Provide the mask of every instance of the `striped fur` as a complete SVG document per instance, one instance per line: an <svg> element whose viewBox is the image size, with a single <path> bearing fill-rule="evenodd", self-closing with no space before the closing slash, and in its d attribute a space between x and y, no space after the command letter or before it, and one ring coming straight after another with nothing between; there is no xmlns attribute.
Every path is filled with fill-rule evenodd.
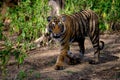
<svg viewBox="0 0 120 80"><path fill-rule="evenodd" d="M57 59L57 61L55 65L55 69L63 69L63 62L65 57L67 57L71 59L73 58L73 54L69 54L70 48L70 44L73 42L78 42L80 49L81 56L82 54L83 56L85 51L84 44L85 38L87 35L90 39L93 45L93 47L95 51L94 56L95 56L95 60L90 63L95 63L99 62L99 58L100 50L102 50L104 46L104 42L103 41L99 41L99 24L98 17L93 11L89 10L83 10L83 11L76 13L75 13L72 15L66 15L64 14L60 16L54 17L49 16L47 19L49 23L47 29L48 27L48 30L53 38L57 39L60 42L61 46L61 50L60 54ZM99 42L103 43L102 44L102 46L99 46Z"/></svg>

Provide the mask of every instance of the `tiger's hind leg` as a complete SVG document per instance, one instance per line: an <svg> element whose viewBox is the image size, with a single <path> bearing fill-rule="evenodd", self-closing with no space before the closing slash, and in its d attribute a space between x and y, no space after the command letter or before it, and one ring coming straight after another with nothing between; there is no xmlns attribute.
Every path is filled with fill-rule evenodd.
<svg viewBox="0 0 120 80"><path fill-rule="evenodd" d="M100 61L100 53L99 40L99 35L94 35L94 37L92 37L90 36L91 41L94 49L94 59L92 61L91 59L89 63L92 64L98 64Z"/></svg>

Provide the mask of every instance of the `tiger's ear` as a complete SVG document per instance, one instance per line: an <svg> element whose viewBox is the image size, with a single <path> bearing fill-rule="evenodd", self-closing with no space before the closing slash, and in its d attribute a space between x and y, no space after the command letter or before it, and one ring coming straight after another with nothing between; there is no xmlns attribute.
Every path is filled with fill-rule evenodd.
<svg viewBox="0 0 120 80"><path fill-rule="evenodd" d="M65 22L66 18L66 16L62 16L62 21Z"/></svg>
<svg viewBox="0 0 120 80"><path fill-rule="evenodd" d="M52 18L52 16L48 16L47 19L48 22L50 22Z"/></svg>

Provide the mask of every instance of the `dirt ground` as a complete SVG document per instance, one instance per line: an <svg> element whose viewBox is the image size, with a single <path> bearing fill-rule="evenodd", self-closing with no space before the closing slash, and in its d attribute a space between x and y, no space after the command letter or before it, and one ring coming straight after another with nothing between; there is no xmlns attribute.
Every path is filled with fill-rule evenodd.
<svg viewBox="0 0 120 80"><path fill-rule="evenodd" d="M102 40L105 42L105 46L103 50L101 51L101 55L100 60L101 58L101 63L96 65L92 65L88 63L89 59L93 58L93 49L91 44L88 38L86 38L85 45L86 50L85 52L85 56L82 62L82 63L75 65L71 65L65 64L65 69L63 70L54 70L54 68L53 67L59 54L59 48L58 46L53 48L54 47L48 47L38 48L34 50L31 50L28 55L24 62L24 64L20 65L20 67L19 69L14 61L10 63L7 67L8 67L7 74L7 79L5 80L120 80L120 37L119 33L115 33L113 34L105 34L100 36L100 40ZM77 44L75 43L71 45L71 51L77 55L78 53L79 55L79 49ZM0 78L0 80L2 80L2 78ZM1 75L1 70L0 73Z"/></svg>

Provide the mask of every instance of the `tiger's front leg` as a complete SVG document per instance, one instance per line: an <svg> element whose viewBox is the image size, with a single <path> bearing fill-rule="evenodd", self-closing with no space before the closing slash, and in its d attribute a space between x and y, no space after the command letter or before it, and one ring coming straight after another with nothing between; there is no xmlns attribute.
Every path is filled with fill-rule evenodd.
<svg viewBox="0 0 120 80"><path fill-rule="evenodd" d="M82 58L83 60L85 49L84 44L85 38L83 37L81 37L78 42L80 50L80 54L81 55L77 56L73 54L69 51L68 54L68 58L69 56L70 62L68 63L72 64L76 64L81 63Z"/></svg>
<svg viewBox="0 0 120 80"><path fill-rule="evenodd" d="M63 70L64 68L64 59L67 54L67 53L66 49L64 52L64 50L62 51L61 52L57 59L55 66L55 70Z"/></svg>
<svg viewBox="0 0 120 80"><path fill-rule="evenodd" d="M69 49L69 45L67 44L61 46L61 51L57 59L55 66L55 70L60 70L64 69L64 58L67 57L67 53Z"/></svg>
<svg viewBox="0 0 120 80"><path fill-rule="evenodd" d="M79 56L74 55L72 52L68 51L67 55L68 53L67 57L69 60L68 64L73 65L80 63L80 59L81 60Z"/></svg>

